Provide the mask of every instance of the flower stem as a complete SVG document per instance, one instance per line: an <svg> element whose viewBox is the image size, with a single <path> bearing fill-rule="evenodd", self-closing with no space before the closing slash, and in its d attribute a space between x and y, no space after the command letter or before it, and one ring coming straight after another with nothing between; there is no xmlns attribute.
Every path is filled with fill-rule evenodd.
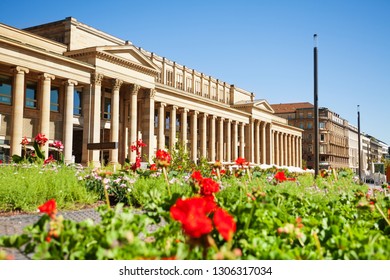
<svg viewBox="0 0 390 280"><path fill-rule="evenodd" d="M107 189L104 187L104 192L106 200L106 203L109 210L110 208L110 203Z"/></svg>
<svg viewBox="0 0 390 280"><path fill-rule="evenodd" d="M390 222L385 215L382 210L377 204L376 202L375 204L374 204L376 208L385 220L390 227Z"/></svg>
<svg viewBox="0 0 390 280"><path fill-rule="evenodd" d="M165 179L165 180L167 184L168 195L171 196L170 185L169 183L167 171L165 166L162 167L162 168Z"/></svg>

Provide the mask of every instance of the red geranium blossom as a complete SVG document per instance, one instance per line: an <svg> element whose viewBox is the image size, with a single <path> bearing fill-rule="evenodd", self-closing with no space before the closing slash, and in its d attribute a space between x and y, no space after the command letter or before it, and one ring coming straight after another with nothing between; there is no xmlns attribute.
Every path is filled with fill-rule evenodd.
<svg viewBox="0 0 390 280"><path fill-rule="evenodd" d="M239 157L235 160L235 161L237 165L242 165L240 166L247 165L248 163L245 158Z"/></svg>
<svg viewBox="0 0 390 280"><path fill-rule="evenodd" d="M156 164L151 164L150 166L150 170L153 171L157 171L157 169Z"/></svg>
<svg viewBox="0 0 390 280"><path fill-rule="evenodd" d="M215 226L218 231L226 241L230 241L232 239L233 235L236 230L236 224L232 216L226 211L220 208L215 211L213 218L213 221Z"/></svg>
<svg viewBox="0 0 390 280"><path fill-rule="evenodd" d="M55 162L57 161L54 159L52 153L44 162L44 165Z"/></svg>
<svg viewBox="0 0 390 280"><path fill-rule="evenodd" d="M156 152L156 161L157 165L162 167L166 167L170 165L171 158L170 153L164 150L160 149Z"/></svg>
<svg viewBox="0 0 390 280"><path fill-rule="evenodd" d="M201 197L194 197L187 199L178 199L175 205L171 207L170 211L172 218L182 223L182 227L185 233L194 238L198 238L202 236L211 232L213 228L211 220L207 215L216 208L216 204L211 200L206 199Z"/></svg>
<svg viewBox="0 0 390 280"><path fill-rule="evenodd" d="M282 171L277 172L274 176L274 177L278 182L291 181L295 181L295 178L288 178L286 177L284 172Z"/></svg>
<svg viewBox="0 0 390 280"><path fill-rule="evenodd" d="M50 218L54 219L57 212L56 205L56 201L54 199L50 199L52 200L49 200L45 203L42 205L38 207L39 212L46 213Z"/></svg>
<svg viewBox="0 0 390 280"><path fill-rule="evenodd" d="M64 147L61 141L57 140L56 140L49 146L51 146L58 149L58 150L62 151L64 148Z"/></svg>
<svg viewBox="0 0 390 280"><path fill-rule="evenodd" d="M194 181L198 182L198 183L202 181L203 178L201 172L199 171L194 171L191 176L191 177Z"/></svg>
<svg viewBox="0 0 390 280"><path fill-rule="evenodd" d="M20 144L24 146L29 144L29 142L26 136L24 136Z"/></svg>
<svg viewBox="0 0 390 280"><path fill-rule="evenodd" d="M48 140L45 136L44 134L39 133L34 139L35 142L41 146L45 145L45 144Z"/></svg>
<svg viewBox="0 0 390 280"><path fill-rule="evenodd" d="M219 184L212 179L210 178L203 178L200 184L201 186L200 191L201 195L206 196L210 196L214 193L215 193L219 191Z"/></svg>

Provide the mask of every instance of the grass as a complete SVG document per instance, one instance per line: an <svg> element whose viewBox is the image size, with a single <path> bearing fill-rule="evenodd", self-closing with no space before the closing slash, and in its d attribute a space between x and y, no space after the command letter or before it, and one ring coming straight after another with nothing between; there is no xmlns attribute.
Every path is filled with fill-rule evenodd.
<svg viewBox="0 0 390 280"><path fill-rule="evenodd" d="M58 209L68 210L77 208L83 205L94 204L97 200L96 195L86 190L84 181L80 180L77 175L78 171L73 168L67 168L59 166L18 165L17 166L9 165L4 165L0 167L0 212L18 211L25 212L35 212L38 206L42 204L48 200L53 198L57 201Z"/></svg>

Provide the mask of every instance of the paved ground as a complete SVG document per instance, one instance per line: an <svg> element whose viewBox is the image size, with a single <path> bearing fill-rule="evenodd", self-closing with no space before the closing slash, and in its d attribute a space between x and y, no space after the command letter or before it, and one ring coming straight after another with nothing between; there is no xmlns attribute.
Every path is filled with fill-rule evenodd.
<svg viewBox="0 0 390 280"><path fill-rule="evenodd" d="M38 214L24 215L19 215L4 217L0 217L0 236L5 235L10 235L19 234L23 233L23 229L27 226L33 224L38 221L41 215L37 213ZM90 218L96 223L100 222L100 216L96 210L92 209L88 209L84 210L64 212L58 212L66 219L77 221L82 221ZM20 260L26 260L30 258L23 255L15 249L3 248L6 252L13 255L15 259Z"/></svg>

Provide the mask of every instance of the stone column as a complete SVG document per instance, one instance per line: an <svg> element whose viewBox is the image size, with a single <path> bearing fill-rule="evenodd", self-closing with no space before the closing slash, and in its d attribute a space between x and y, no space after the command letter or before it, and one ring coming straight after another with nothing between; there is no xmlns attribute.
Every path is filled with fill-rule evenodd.
<svg viewBox="0 0 390 280"><path fill-rule="evenodd" d="M231 144L232 146L231 140L232 142L231 135L231 125L232 121L229 119L228 118L226 125L226 135L227 133L226 140L226 162L230 162L232 161L231 156Z"/></svg>
<svg viewBox="0 0 390 280"><path fill-rule="evenodd" d="M284 158L285 152L285 148L284 150L285 144L285 140L284 135L285 135L284 133L280 133L280 144L279 148L280 158L280 165L282 166L286 164L284 164L285 156Z"/></svg>
<svg viewBox="0 0 390 280"><path fill-rule="evenodd" d="M55 79L55 77L56 76L45 73L39 76L40 81L41 79L42 85L41 89L40 108L39 131L41 133L46 136L46 138L50 139L50 100L51 84L51 80ZM47 144L43 147L44 149L44 153L46 159L48 157L49 149L48 151L49 145Z"/></svg>
<svg viewBox="0 0 390 280"><path fill-rule="evenodd" d="M291 166L292 166L292 135L289 134L287 137L288 137L288 165Z"/></svg>
<svg viewBox="0 0 390 280"><path fill-rule="evenodd" d="M220 118L219 121L219 131L218 136L219 140L218 147L218 160L222 162L224 161L224 118Z"/></svg>
<svg viewBox="0 0 390 280"><path fill-rule="evenodd" d="M154 155L155 149L156 147L154 131L154 118L155 102L154 97L155 99L156 89L150 89L145 92L143 111L142 122L142 135L143 141L147 146L142 150L145 151L147 161L151 162Z"/></svg>
<svg viewBox="0 0 390 280"><path fill-rule="evenodd" d="M275 144L274 142L275 148L275 163L276 165L280 165L280 155L279 150L280 152L279 143L279 132L277 131L275 131Z"/></svg>
<svg viewBox="0 0 390 280"><path fill-rule="evenodd" d="M140 89L140 85L134 84L130 86L130 97L131 95L130 102L130 136L128 148L129 148L128 154L130 154L130 163L134 163L136 159L136 151L132 151L130 146L136 144L137 139L138 135L137 127L138 119L137 121L138 101L138 93Z"/></svg>
<svg viewBox="0 0 390 280"><path fill-rule="evenodd" d="M191 113L191 158L196 164L197 160L197 154L198 150L197 143L197 118L199 113L198 111L194 111L192 112Z"/></svg>
<svg viewBox="0 0 390 280"><path fill-rule="evenodd" d="M103 75L98 73L94 73L91 78L92 90L92 100L91 131L91 137L92 143L100 143L101 119L101 84L103 79ZM100 166L100 150L92 150L92 164L95 166Z"/></svg>
<svg viewBox="0 0 390 280"><path fill-rule="evenodd" d="M216 144L215 146L216 140L216 116L211 116L210 122L210 143L209 147L210 151L210 161L214 162L216 159Z"/></svg>
<svg viewBox="0 0 390 280"><path fill-rule="evenodd" d="M187 152L187 135L188 129L187 118L187 114L189 110L185 108L181 110L181 141L185 152L186 150Z"/></svg>
<svg viewBox="0 0 390 280"><path fill-rule="evenodd" d="M91 142L91 134L90 136L91 128L91 116L92 112L91 107L92 96L91 95L91 86L89 85L83 87L82 98L82 104L83 126L83 133L82 154L82 159L81 161L83 165L87 166L90 158L89 153L90 155L90 150L87 149L87 144Z"/></svg>
<svg viewBox="0 0 390 280"><path fill-rule="evenodd" d="M292 135L291 140L292 144L291 142L292 156L291 155L292 159L292 166L297 166L296 163L296 151L295 140L296 136L294 135Z"/></svg>
<svg viewBox="0 0 390 280"><path fill-rule="evenodd" d="M232 157L233 157L232 161L234 162L238 157L238 123L237 121L233 121L233 125L232 140Z"/></svg>
<svg viewBox="0 0 390 280"><path fill-rule="evenodd" d="M74 94L74 88L77 84L77 81L72 80L68 80L64 82L65 88L66 86L65 93L65 100L64 123L63 137L64 141L64 163L67 164L72 163L73 137L73 116Z"/></svg>
<svg viewBox="0 0 390 280"><path fill-rule="evenodd" d="M112 96L112 111L111 115L110 132L110 141L113 142L119 142L119 96L120 88L123 82L123 81L118 79L114 79L113 81ZM110 152L110 164L117 164L118 162L118 148L116 149L111 149Z"/></svg>
<svg viewBox="0 0 390 280"><path fill-rule="evenodd" d="M245 123L242 123L240 127L240 154L239 156L243 158L245 158Z"/></svg>
<svg viewBox="0 0 390 280"><path fill-rule="evenodd" d="M298 167L302 168L302 138L300 137L298 137Z"/></svg>
<svg viewBox="0 0 390 280"><path fill-rule="evenodd" d="M17 155L21 156L21 143L23 135L22 136L23 130L23 117L24 103L25 81L25 74L29 73L29 69L22 67L18 66L11 69L14 74L14 80L12 98L12 119L11 128L12 126L11 135L11 140L10 155Z"/></svg>
<svg viewBox="0 0 390 280"><path fill-rule="evenodd" d="M248 157L248 161L253 163L255 161L254 158L254 121L256 121L252 118L250 118L250 120L248 130L248 137L247 142L249 147L248 148L248 153L249 153Z"/></svg>
<svg viewBox="0 0 390 280"><path fill-rule="evenodd" d="M165 133L164 135L165 129L165 108L166 104L164 103L160 103L158 114L158 149L164 149L165 147Z"/></svg>
<svg viewBox="0 0 390 280"><path fill-rule="evenodd" d="M255 141L254 139L255 144L254 145L255 153L255 157L254 161L256 164L260 164L260 120L256 120L255 125L255 130L254 135Z"/></svg>
<svg viewBox="0 0 390 280"><path fill-rule="evenodd" d="M262 130L261 137L261 163L267 164L267 150L266 129L267 123L265 122L263 122L261 132ZM268 148L269 150L269 147Z"/></svg>
<svg viewBox="0 0 390 280"><path fill-rule="evenodd" d="M203 112L201 122L202 122L200 130L200 138L201 136L200 143L201 155L203 158L207 158L207 124L208 114Z"/></svg>
<svg viewBox="0 0 390 280"><path fill-rule="evenodd" d="M176 113L178 108L177 106L173 106L171 107L170 118L170 150L174 150L175 149L176 139L176 119L177 115Z"/></svg>

